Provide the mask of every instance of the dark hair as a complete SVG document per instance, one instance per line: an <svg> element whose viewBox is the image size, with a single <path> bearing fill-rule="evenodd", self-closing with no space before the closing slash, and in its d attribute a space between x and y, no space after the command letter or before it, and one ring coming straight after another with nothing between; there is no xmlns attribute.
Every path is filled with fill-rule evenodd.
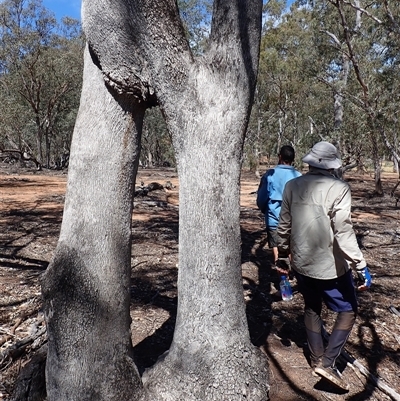
<svg viewBox="0 0 400 401"><path fill-rule="evenodd" d="M292 146L286 145L280 149L279 155L280 155L282 160L286 163L291 163L294 161L295 157L295 152Z"/></svg>

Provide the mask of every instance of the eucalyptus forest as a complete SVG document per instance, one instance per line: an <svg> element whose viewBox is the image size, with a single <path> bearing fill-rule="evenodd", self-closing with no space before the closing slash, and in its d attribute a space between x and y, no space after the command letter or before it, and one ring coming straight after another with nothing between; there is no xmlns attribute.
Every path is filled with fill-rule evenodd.
<svg viewBox="0 0 400 401"><path fill-rule="evenodd" d="M38 0L0 0L0 227L0 396L1 401L199 401L400 400L398 371L400 336L399 276L397 266L399 240L400 128L397 109L400 98L400 2L391 0L162 0L82 0L82 21L67 17L60 20ZM318 141L329 141L338 148L343 164L340 177L349 182L353 194L352 217L358 244L364 253L373 278L371 290L359 295L360 308L357 322L338 360L352 386L346 395L311 375L302 315L303 307L295 278L289 276L295 299L283 303L279 291L279 276L272 263L262 215L255 203L258 183L266 168L276 163L280 146L291 145L296 151L295 167L304 172L302 157ZM330 330L334 321L330 312L323 309L324 325Z"/></svg>
<svg viewBox="0 0 400 401"><path fill-rule="evenodd" d="M399 159L399 123L397 115L397 101L400 95L399 77L399 3L390 1L295 1L288 9L285 1L271 0L264 3L262 37L257 90L245 143L244 166L256 171L261 161L275 155L281 144L290 143L300 156L318 140L332 141L340 149L346 168L373 169L376 175L376 192L381 193L380 168L384 160L392 161L397 172ZM72 133L79 102L82 74L84 38L78 21L66 18L58 22L50 11L45 9L39 0L8 0L1 3L0 104L0 156L3 161L13 163L33 162L39 168L61 168L67 166ZM156 107L147 112L142 142L141 164L145 166L174 166L175 162L169 135L160 112ZM190 45L198 55L207 47L210 1L178 1Z"/></svg>

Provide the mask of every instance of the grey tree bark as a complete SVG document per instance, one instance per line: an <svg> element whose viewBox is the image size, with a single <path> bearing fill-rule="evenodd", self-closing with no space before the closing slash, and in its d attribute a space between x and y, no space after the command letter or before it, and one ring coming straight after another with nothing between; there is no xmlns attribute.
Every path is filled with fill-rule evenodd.
<svg viewBox="0 0 400 401"><path fill-rule="evenodd" d="M82 8L83 25L90 49L85 58L84 88L71 153L68 190L61 234L55 257L43 281L49 337L49 355L47 369L49 400L127 400L139 398L149 400L268 400L268 367L266 359L251 343L247 325L241 275L239 182L243 143L254 93L258 63L262 0L215 0L209 48L202 57L194 58L187 43L175 1L125 0L84 0ZM176 327L171 348L143 378L143 390L130 356L129 316L130 224L132 188L136 172L143 111L156 103L160 105L172 137L177 159L180 187L178 306Z"/></svg>
<svg viewBox="0 0 400 401"><path fill-rule="evenodd" d="M117 95L105 87L101 72L92 61L90 54L86 50L82 95L72 143L67 191L62 226L55 256L42 281L42 285L49 342L46 372L48 399L56 401L69 400L128 400L138 391L140 379L131 357L130 322L129 308L130 302L130 264L132 197L135 168L139 153L138 149L140 124L145 109L134 106L134 102L125 95Z"/></svg>

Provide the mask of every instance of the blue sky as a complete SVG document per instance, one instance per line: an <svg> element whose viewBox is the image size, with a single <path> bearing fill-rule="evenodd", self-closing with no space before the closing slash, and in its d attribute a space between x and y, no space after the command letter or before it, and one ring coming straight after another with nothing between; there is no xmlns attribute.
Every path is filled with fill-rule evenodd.
<svg viewBox="0 0 400 401"><path fill-rule="evenodd" d="M80 14L81 0L42 0L45 7L50 10L54 12L58 20L59 19L65 16L72 17L80 20ZM287 0L288 5L292 4L294 0Z"/></svg>
<svg viewBox="0 0 400 401"><path fill-rule="evenodd" d="M66 16L78 19L80 19L80 14L81 0L42 0L45 7L50 10L54 12L58 20L62 18Z"/></svg>

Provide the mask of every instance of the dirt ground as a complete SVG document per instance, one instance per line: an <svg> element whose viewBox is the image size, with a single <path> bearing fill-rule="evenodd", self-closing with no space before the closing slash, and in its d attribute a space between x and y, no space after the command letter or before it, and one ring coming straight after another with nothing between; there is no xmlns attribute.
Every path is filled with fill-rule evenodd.
<svg viewBox="0 0 400 401"><path fill-rule="evenodd" d="M242 179L241 214L243 287L252 342L266 353L270 362L271 401L319 400L400 400L400 361L400 318L395 312L400 310L400 277L398 257L400 238L400 206L392 196L373 197L373 180L371 176L352 174L346 177L352 187L353 199L353 218L356 234L373 276L373 285L370 291L359 294L360 309L356 324L346 345L346 352L355 362L346 364L346 360L341 357L341 367L351 388L347 394L341 393L313 375L306 358L305 335L302 317L302 300L293 279L294 299L284 303L275 293L279 278L271 268L271 253L266 244L263 217L255 205L255 194L259 182L253 173L243 172ZM29 364L36 351L47 341L41 308L40 277L51 259L57 242L61 222L67 175L59 172L38 172L0 165L0 400L10 400L18 376ZM158 356L168 348L172 338L177 305L176 290L178 255L178 179L173 169L144 169L139 171L137 183L172 183L172 188L150 192L135 199L133 220L132 279L132 301L131 308L133 341L137 364L141 372L155 362ZM396 182L396 175L384 174L384 188L388 195ZM323 315L327 328L331 327L334 316L325 309Z"/></svg>

